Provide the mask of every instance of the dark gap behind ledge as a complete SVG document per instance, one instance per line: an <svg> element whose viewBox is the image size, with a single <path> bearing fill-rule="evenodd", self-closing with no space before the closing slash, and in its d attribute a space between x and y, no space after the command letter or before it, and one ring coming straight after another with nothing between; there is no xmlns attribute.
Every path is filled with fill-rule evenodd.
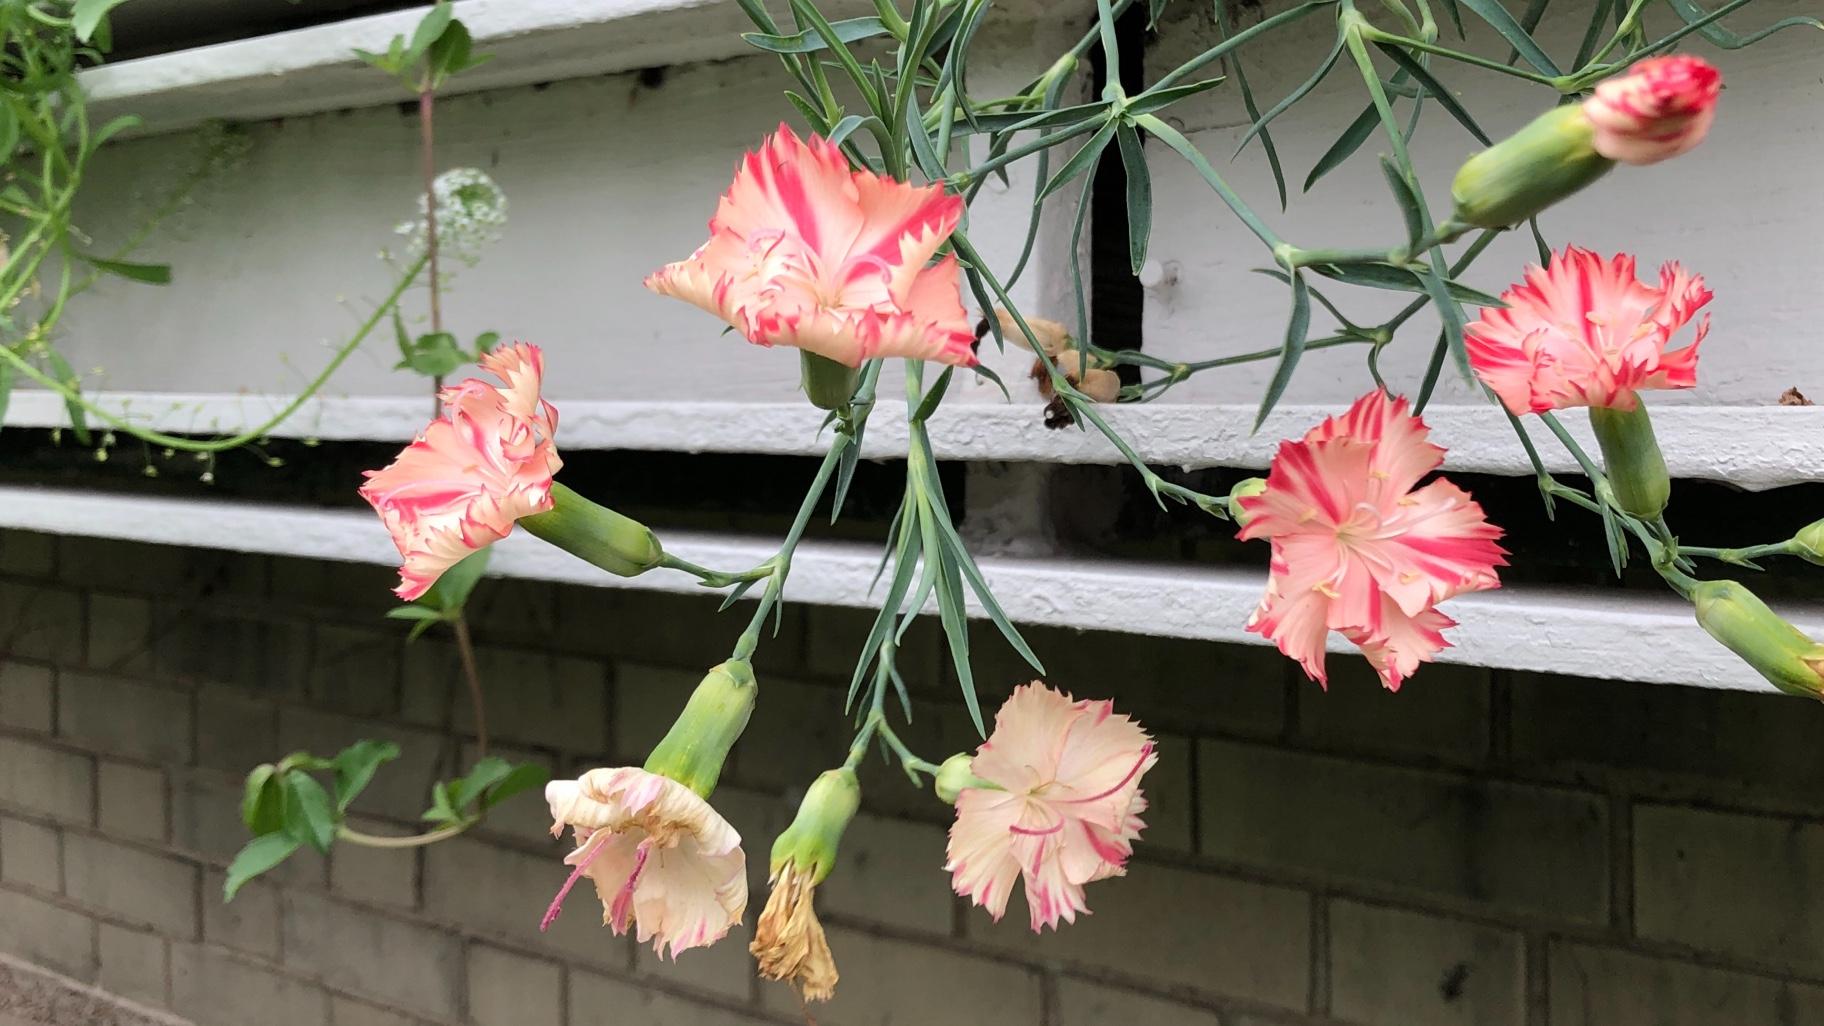
<svg viewBox="0 0 1824 1026"><path fill-rule="evenodd" d="M0 430L0 483L97 490L107 493L271 502L322 508L364 509L356 492L363 470L383 466L399 451L395 443L327 442L313 446L276 439L260 451L286 461L281 468L268 468L252 450L221 455L211 485L198 481L204 465L181 453L170 459L124 438L103 463L64 432L59 444L48 430ZM629 451L570 451L560 480L659 529L701 530L772 539L787 530L821 458L805 456ZM1160 510L1131 467L1063 465L1049 468L1051 487L1031 500L1044 505L1064 551L1072 555L1199 566L1233 565L1265 569L1267 546L1234 540L1235 526L1180 505ZM1615 587L1597 517L1561 502L1556 524L1546 518L1533 479L1450 473L1505 529L1511 563L1502 576L1509 584ZM1824 514L1824 484L1804 484L1756 493L1713 482L1677 481L1668 520L1692 544L1723 546L1779 541ZM813 518L806 536L883 544L904 487L904 460L861 461L841 521L829 525L827 499ZM1736 570L1710 560L1699 561L1700 577L1734 576L1751 583L1768 598L1824 602L1824 569L1784 557L1766 561L1766 574ZM1162 470L1163 477L1210 494L1225 495L1235 482L1260 472L1246 469ZM965 463L945 462L939 468L953 519L964 524L968 502ZM1663 594L1664 587L1637 551L1620 585ZM148 457L161 473L151 479L142 473ZM1581 479L1566 475L1564 483L1582 486Z"/></svg>

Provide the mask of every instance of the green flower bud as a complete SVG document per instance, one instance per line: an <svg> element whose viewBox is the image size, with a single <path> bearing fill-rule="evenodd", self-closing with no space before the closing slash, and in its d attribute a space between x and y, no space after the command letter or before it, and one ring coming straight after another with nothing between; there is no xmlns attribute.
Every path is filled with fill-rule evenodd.
<svg viewBox="0 0 1824 1026"><path fill-rule="evenodd" d="M972 770L973 756L967 753L958 753L945 760L934 779L934 789L937 796L946 803L954 805L961 792L969 788L999 789L997 785L975 776Z"/></svg>
<svg viewBox="0 0 1824 1026"><path fill-rule="evenodd" d="M1648 520L1659 518L1669 500L1671 483L1666 465L1654 433L1645 403L1637 402L1636 409L1629 411L1605 407L1591 407L1590 420L1603 456L1606 472L1618 507L1630 514Z"/></svg>
<svg viewBox="0 0 1824 1026"><path fill-rule="evenodd" d="M1228 498L1229 516L1238 527L1245 527L1250 517L1238 500L1263 494L1267 488L1267 481L1262 478L1248 478L1238 483L1232 488Z"/></svg>
<svg viewBox="0 0 1824 1026"><path fill-rule="evenodd" d="M711 669L694 691L680 716L648 757L644 769L680 782L705 799L712 793L728 753L747 725L757 694L757 683L750 665L742 660L730 660Z"/></svg>
<svg viewBox="0 0 1824 1026"><path fill-rule="evenodd" d="M1509 227L1527 219L1586 186L1613 167L1614 162L1595 152L1593 127L1579 104L1567 104L1546 112L1509 137L1469 159L1459 170L1451 187L1455 206L1451 220L1467 225L1485 228Z"/></svg>
<svg viewBox="0 0 1824 1026"><path fill-rule="evenodd" d="M859 381L860 369L848 366L807 350L801 350L801 384L810 402L819 409L834 411L847 409Z"/></svg>
<svg viewBox="0 0 1824 1026"><path fill-rule="evenodd" d="M855 772L847 767L824 772L809 788L791 824L776 840L771 849L770 874L776 880L787 866L792 866L812 887L826 879L834 866L841 836L858 809L860 798L860 789Z"/></svg>
<svg viewBox="0 0 1824 1026"><path fill-rule="evenodd" d="M585 498L562 484L552 482L553 509L521 518L517 522L535 536L618 576L629 577L636 576L658 565L664 557L662 547L653 532L643 524Z"/></svg>
<svg viewBox="0 0 1824 1026"><path fill-rule="evenodd" d="M1794 695L1824 698L1824 645L1816 642L1776 614L1746 587L1733 581L1717 580L1698 583L1692 594L1699 625L1765 677L1779 690Z"/></svg>
<svg viewBox="0 0 1824 1026"><path fill-rule="evenodd" d="M1824 520L1819 520L1800 530L1792 540L1797 550L1795 554L1813 564L1824 565Z"/></svg>

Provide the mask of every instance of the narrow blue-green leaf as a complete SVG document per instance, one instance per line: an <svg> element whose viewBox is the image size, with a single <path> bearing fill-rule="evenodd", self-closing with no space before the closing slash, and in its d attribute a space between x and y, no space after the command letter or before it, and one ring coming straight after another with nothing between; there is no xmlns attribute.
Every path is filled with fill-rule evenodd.
<svg viewBox="0 0 1824 1026"><path fill-rule="evenodd" d="M1143 115L1135 118L1135 124L1161 140L1187 160L1239 219L1263 242L1270 247L1277 247L1282 241L1240 198L1213 167L1205 156L1181 133L1153 115Z"/></svg>
<svg viewBox="0 0 1824 1026"><path fill-rule="evenodd" d="M1307 193L1319 180L1351 157L1371 135L1379 120L1378 112L1371 102L1345 129L1319 159L1307 176L1301 188Z"/></svg>
<svg viewBox="0 0 1824 1026"><path fill-rule="evenodd" d="M1047 110L1038 113L1026 112L1008 112L988 113L977 115L991 130L1010 134L1022 131L1081 124L1107 116L1111 105L1107 100Z"/></svg>
<svg viewBox="0 0 1824 1026"><path fill-rule="evenodd" d="M793 91L787 89L784 94L789 104L803 116L813 133L826 134L830 128L821 109L804 97Z"/></svg>
<svg viewBox="0 0 1824 1026"><path fill-rule="evenodd" d="M1331 264L1315 264L1308 267L1314 273L1351 285L1418 294L1427 294L1423 275L1407 268L1377 263L1343 265ZM1449 295L1460 301L1483 307L1498 308L1506 305L1497 297L1452 280L1445 280Z"/></svg>
<svg viewBox="0 0 1824 1026"><path fill-rule="evenodd" d="M1466 39L1466 32L1458 0L1443 0L1443 5L1459 39Z"/></svg>
<svg viewBox="0 0 1824 1026"><path fill-rule="evenodd" d="M1131 117L1155 112L1191 96L1205 92L1224 82L1226 78L1221 75L1183 85L1150 89L1130 99L1123 107L1124 112Z"/></svg>
<svg viewBox="0 0 1824 1026"><path fill-rule="evenodd" d="M1449 348L1447 334L1441 330L1429 359L1426 371L1416 398L1413 411L1415 415L1423 412L1430 400L1440 377L1442 368Z"/></svg>
<svg viewBox="0 0 1824 1026"><path fill-rule="evenodd" d="M985 726L974 682L968 643L968 624L961 593L960 572L948 554L940 549L937 555L940 564L936 582L940 619L968 714L979 736L986 736Z"/></svg>
<svg viewBox="0 0 1824 1026"><path fill-rule="evenodd" d="M1146 259L1153 213L1150 173L1137 130L1123 123L1116 132L1126 178L1126 195L1131 271L1138 276Z"/></svg>
<svg viewBox="0 0 1824 1026"><path fill-rule="evenodd" d="M1253 430L1258 430L1284 393L1303 354L1309 331L1310 319L1310 302L1308 288L1302 273L1293 273L1292 278L1292 290L1293 304L1278 364L1260 405Z"/></svg>
<svg viewBox="0 0 1824 1026"><path fill-rule="evenodd" d="M1429 93L1473 136L1485 145L1492 145L1492 141L1457 98L1425 67L1399 46L1377 41L1377 46Z"/></svg>
<svg viewBox="0 0 1824 1026"><path fill-rule="evenodd" d="M1411 184L1397 165L1389 157L1381 156L1380 163L1384 177L1401 211L1407 231L1407 247L1413 247L1423 238L1426 227L1426 219L1421 200L1414 192Z"/></svg>
<svg viewBox="0 0 1824 1026"><path fill-rule="evenodd" d="M1591 10L1590 17L1576 55L1571 67L1582 68L1587 64L1599 43L1614 0L1597 0Z"/></svg>
<svg viewBox="0 0 1824 1026"><path fill-rule="evenodd" d="M1556 77L1563 74L1558 67L1499 0L1461 0L1461 2L1498 32L1539 72L1546 75Z"/></svg>
<svg viewBox="0 0 1824 1026"><path fill-rule="evenodd" d="M995 627L1022 658L1039 674L1046 673L1043 664L1013 624L999 603L956 530L947 517L939 518L938 527L945 544L955 554L958 567Z"/></svg>
<svg viewBox="0 0 1824 1026"><path fill-rule="evenodd" d="M844 117L832 127L826 137L833 145L839 145L855 131L869 121L878 119L855 114L851 114Z"/></svg>
<svg viewBox="0 0 1824 1026"><path fill-rule="evenodd" d="M1312 75L1281 100L1263 114L1254 115L1254 122L1235 150L1238 155L1256 135L1263 133L1271 122L1315 89L1335 66L1344 46L1343 35L1339 33L1333 46Z"/></svg>
<svg viewBox="0 0 1824 1026"><path fill-rule="evenodd" d="M921 173L930 181L938 181L947 176L943 158L938 153L926 129L916 99L912 97L909 101L908 114L905 124L915 160Z"/></svg>
<svg viewBox="0 0 1824 1026"><path fill-rule="evenodd" d="M433 620L441 621L444 615L438 610L418 605L406 605L389 609L383 615L387 618L408 621Z"/></svg>
<svg viewBox="0 0 1824 1026"><path fill-rule="evenodd" d="M924 396L910 419L911 424L923 425L934 412L941 402L952 380L954 368L946 366L937 380Z"/></svg>
<svg viewBox="0 0 1824 1026"><path fill-rule="evenodd" d="M910 524L902 524L899 544L894 556L894 575L871 630L861 649L857 666L852 677L845 705L845 710L851 707L880 646L890 631L895 611L901 607L912 584L919 557L918 531Z"/></svg>
<svg viewBox="0 0 1824 1026"><path fill-rule="evenodd" d="M1530 35L1536 31L1551 0L1528 0L1527 8L1523 12L1519 20L1520 27ZM1518 49L1514 48L1510 52L1504 63L1511 67L1520 56Z"/></svg>
<svg viewBox="0 0 1824 1026"><path fill-rule="evenodd" d="M246 883L278 866L298 850L302 842L286 834L271 833L255 838L242 848L232 861L225 874L223 901L230 902Z"/></svg>
<svg viewBox="0 0 1824 1026"><path fill-rule="evenodd" d="M1476 380L1471 369L1464 340L1465 321L1457 301L1442 274L1433 265L1427 265L1426 273L1421 276L1442 322L1448 348L1460 374L1467 382Z"/></svg>
<svg viewBox="0 0 1824 1026"><path fill-rule="evenodd" d="M1119 121L1111 117L1058 171L1039 193L1038 200L1042 201L1068 183L1095 163L1114 135Z"/></svg>
<svg viewBox="0 0 1824 1026"><path fill-rule="evenodd" d="M1765 28L1747 35L1738 34L1716 22L1705 20L1713 14L1691 0L1668 0L1670 5L1687 26L1698 26L1697 30L1710 42L1722 48L1732 50L1746 47L1787 28L1798 27L1824 28L1824 23L1815 17L1793 16L1782 19Z"/></svg>
<svg viewBox="0 0 1824 1026"><path fill-rule="evenodd" d="M1552 249L1544 238L1538 223L1538 219L1535 217L1528 220L1528 224L1535 244L1538 257L1541 266L1549 265L1552 255Z"/></svg>

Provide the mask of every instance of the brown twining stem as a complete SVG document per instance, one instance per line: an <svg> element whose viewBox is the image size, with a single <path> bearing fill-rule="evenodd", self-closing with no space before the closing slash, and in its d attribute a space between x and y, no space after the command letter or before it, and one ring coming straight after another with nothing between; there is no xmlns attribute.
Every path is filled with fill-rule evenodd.
<svg viewBox="0 0 1824 1026"><path fill-rule="evenodd" d="M442 332L437 216L435 206L434 183L436 175L433 116L434 92L427 80L419 95L419 111L421 166L426 215L426 230L425 243L429 280L429 307L432 334ZM433 378L433 419L442 411L436 397L443 387L443 379L440 375Z"/></svg>
<svg viewBox="0 0 1824 1026"><path fill-rule="evenodd" d="M477 759L487 755L489 738L486 718L484 696L470 632L464 613L458 612L452 621L457 647L470 696L476 733Z"/></svg>

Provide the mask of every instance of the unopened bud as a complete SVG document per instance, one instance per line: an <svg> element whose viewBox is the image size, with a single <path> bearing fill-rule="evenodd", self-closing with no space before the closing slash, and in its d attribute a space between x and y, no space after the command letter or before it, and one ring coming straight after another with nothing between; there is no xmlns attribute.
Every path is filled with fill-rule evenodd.
<svg viewBox="0 0 1824 1026"><path fill-rule="evenodd" d="M1260 478L1248 478L1236 484L1231 490L1228 501L1229 516L1238 527L1244 527L1251 518L1240 500L1261 495L1267 490L1267 480Z"/></svg>
<svg viewBox="0 0 1824 1026"><path fill-rule="evenodd" d="M1605 469L1617 506L1628 513L1646 520L1654 520L1663 512L1669 500L1671 483L1663 455L1657 442L1645 403L1638 401L1634 410L1605 407L1590 407L1590 421L1604 459Z"/></svg>
<svg viewBox="0 0 1824 1026"><path fill-rule="evenodd" d="M1482 228L1503 228L1522 222L1595 181L1615 164L1594 148L1594 128L1581 106L1570 104L1549 110L1512 135L1469 159L1459 170L1452 184L1454 222Z"/></svg>
<svg viewBox="0 0 1824 1026"><path fill-rule="evenodd" d="M1699 624L1711 635L1744 660L1780 690L1790 694L1824 699L1824 647L1776 614L1746 587L1734 581L1717 580L1700 582L1691 592Z"/></svg>
<svg viewBox="0 0 1824 1026"><path fill-rule="evenodd" d="M973 756L967 753L957 753L944 761L934 779L934 789L937 796L948 804L954 804L962 791L973 788L997 789L995 785L976 776L972 771Z"/></svg>
<svg viewBox="0 0 1824 1026"><path fill-rule="evenodd" d="M790 826L776 840L771 850L770 873L775 878L790 864L813 885L821 883L833 869L841 836L859 807L860 788L853 769L841 768L824 772L810 786Z"/></svg>
<svg viewBox="0 0 1824 1026"><path fill-rule="evenodd" d="M553 507L549 510L520 518L518 523L535 536L618 576L632 577L658 566L665 556L656 536L646 525L587 499L561 483L552 482Z"/></svg>
<svg viewBox="0 0 1824 1026"><path fill-rule="evenodd" d="M746 727L755 702L757 683L750 665L743 660L730 660L711 669L693 692L685 708L645 762L644 769L684 784L703 798L710 796L730 749Z"/></svg>
<svg viewBox="0 0 1824 1026"><path fill-rule="evenodd" d="M814 407L828 411L847 409L859 382L860 368L848 366L807 350L801 350L801 383L807 397Z"/></svg>
<svg viewBox="0 0 1824 1026"><path fill-rule="evenodd" d="M1792 540L1797 555L1809 562L1819 565L1824 565L1824 520L1819 520L1800 530Z"/></svg>

